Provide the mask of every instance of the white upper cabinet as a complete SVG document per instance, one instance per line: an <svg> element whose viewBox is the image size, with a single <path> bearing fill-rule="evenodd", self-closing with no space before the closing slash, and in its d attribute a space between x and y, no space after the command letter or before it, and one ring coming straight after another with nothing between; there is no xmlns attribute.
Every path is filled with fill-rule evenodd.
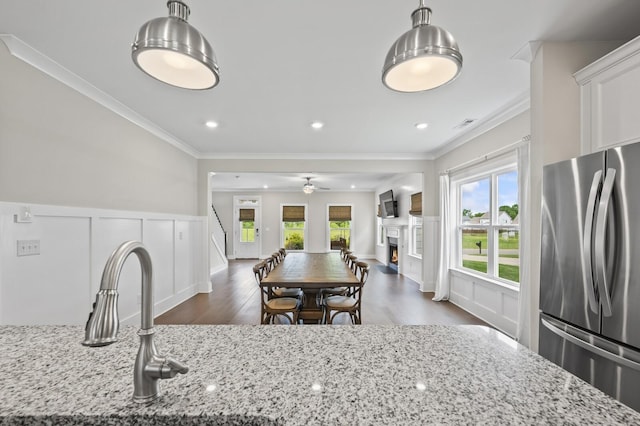
<svg viewBox="0 0 640 426"><path fill-rule="evenodd" d="M640 141L640 38L639 36L574 74L576 80L581 88L581 150L582 154L590 153L629 143Z"/></svg>

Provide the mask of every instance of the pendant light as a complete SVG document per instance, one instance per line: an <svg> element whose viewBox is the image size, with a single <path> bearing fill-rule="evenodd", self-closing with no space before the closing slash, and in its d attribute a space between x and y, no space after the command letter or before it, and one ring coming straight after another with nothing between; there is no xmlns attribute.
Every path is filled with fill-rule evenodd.
<svg viewBox="0 0 640 426"><path fill-rule="evenodd" d="M384 85L393 90L401 92L416 92L428 90L441 86L455 79L461 71L463 59L456 41L450 33L439 27L430 24L431 9L425 6L425 0L420 0L420 6L411 14L413 28L400 36L390 49L384 63L382 79Z"/></svg>
<svg viewBox="0 0 640 426"><path fill-rule="evenodd" d="M139 68L150 76L167 84L182 88L199 90L212 88L219 83L219 70L212 47L202 34L187 22L190 12L189 7L181 1L170 0L166 3L169 10L169 16L150 20L143 25L136 35L132 47L132 59Z"/></svg>

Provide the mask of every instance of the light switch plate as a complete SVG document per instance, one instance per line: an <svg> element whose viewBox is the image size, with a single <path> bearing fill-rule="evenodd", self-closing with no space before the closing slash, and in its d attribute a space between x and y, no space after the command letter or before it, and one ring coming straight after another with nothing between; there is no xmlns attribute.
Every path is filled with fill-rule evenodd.
<svg viewBox="0 0 640 426"><path fill-rule="evenodd" d="M23 256L40 255L40 240L17 240L17 256Z"/></svg>

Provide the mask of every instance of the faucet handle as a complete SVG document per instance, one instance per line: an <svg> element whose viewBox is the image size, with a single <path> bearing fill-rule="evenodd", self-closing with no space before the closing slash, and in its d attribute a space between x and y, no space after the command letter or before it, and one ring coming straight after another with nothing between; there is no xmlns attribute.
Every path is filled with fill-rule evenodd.
<svg viewBox="0 0 640 426"><path fill-rule="evenodd" d="M177 373L184 374L185 374L190 370L187 366L182 363L171 358L166 358L165 364L173 374L169 377L174 377Z"/></svg>
<svg viewBox="0 0 640 426"><path fill-rule="evenodd" d="M185 374L188 372L188 367L181 363L170 358L161 356L151 360L147 364L144 369L145 373L154 378L159 379L169 379L175 377L178 373Z"/></svg>

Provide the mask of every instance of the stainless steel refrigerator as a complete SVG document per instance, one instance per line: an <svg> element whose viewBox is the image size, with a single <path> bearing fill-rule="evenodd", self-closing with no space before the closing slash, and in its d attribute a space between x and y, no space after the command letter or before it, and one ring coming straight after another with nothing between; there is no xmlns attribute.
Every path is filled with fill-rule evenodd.
<svg viewBox="0 0 640 426"><path fill-rule="evenodd" d="M640 142L545 166L543 177L539 350L540 354L627 405L640 412Z"/></svg>

